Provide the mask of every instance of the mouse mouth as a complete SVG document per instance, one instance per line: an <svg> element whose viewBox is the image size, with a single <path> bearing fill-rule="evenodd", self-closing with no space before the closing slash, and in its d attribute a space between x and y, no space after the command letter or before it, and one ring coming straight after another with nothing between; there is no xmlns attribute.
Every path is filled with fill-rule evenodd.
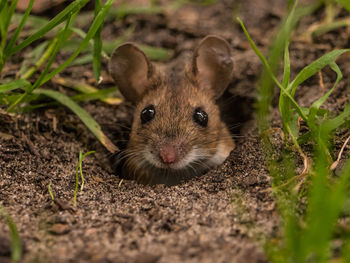
<svg viewBox="0 0 350 263"><path fill-rule="evenodd" d="M146 160L153 166L161 169L176 170L181 170L187 168L189 168L192 164L200 161L200 152L198 148L197 147L193 147L186 155L178 159L173 157L174 156L170 153L164 154L163 157L161 153L160 156L159 156L155 154L148 149L144 150L143 154Z"/></svg>

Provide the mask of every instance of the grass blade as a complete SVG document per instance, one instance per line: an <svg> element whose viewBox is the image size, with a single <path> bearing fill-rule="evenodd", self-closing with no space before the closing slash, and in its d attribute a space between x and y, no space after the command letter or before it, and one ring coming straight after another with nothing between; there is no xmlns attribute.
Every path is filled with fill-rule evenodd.
<svg viewBox="0 0 350 263"><path fill-rule="evenodd" d="M343 6L346 10L350 12L350 1L346 0L337 0L338 3Z"/></svg>
<svg viewBox="0 0 350 263"><path fill-rule="evenodd" d="M285 47L285 43L290 37L291 32L298 24L302 17L312 13L322 5L321 1L314 1L310 4L304 5L296 8L296 2L294 3L292 11L294 14L289 15L284 21L278 30L276 37L270 47L268 53L267 60L273 73L277 72L280 66L280 62L283 51ZM258 108L258 114L257 119L260 133L262 133L269 128L268 120L269 108L273 97L274 91L274 82L271 78L269 72L265 69L263 69L258 81L258 99L256 105L257 110ZM294 1L289 1L290 6L288 8L289 11Z"/></svg>
<svg viewBox="0 0 350 263"><path fill-rule="evenodd" d="M149 59L153 60L164 61L169 59L172 53L169 49L157 47L153 47L148 45L139 45L140 49L146 54ZM102 52L102 56L108 58L112 53L115 49L118 46L125 42L127 38L131 35L134 29L131 26L124 35L116 39L103 41ZM73 28L72 30L82 38L86 38L86 33L80 29L78 28ZM86 55L86 60L82 61L85 63L89 63L93 61L93 57L89 54ZM93 42L89 40L89 45L93 46ZM77 46L74 46L74 42L71 48L77 49Z"/></svg>
<svg viewBox="0 0 350 263"><path fill-rule="evenodd" d="M350 241L348 237L344 243L346 243L343 246L342 253L343 259L344 261L342 262L350 262Z"/></svg>
<svg viewBox="0 0 350 263"><path fill-rule="evenodd" d="M69 5L61 12L36 32L30 36L18 45L13 48L9 51L9 56L14 54L18 52L36 40L40 38L48 32L66 20L72 14L78 12L82 7L86 5L89 0L77 0L75 1Z"/></svg>
<svg viewBox="0 0 350 263"><path fill-rule="evenodd" d="M48 191L50 196L53 202L55 199L52 191L51 184L51 180L48 186Z"/></svg>
<svg viewBox="0 0 350 263"><path fill-rule="evenodd" d="M329 176L329 161L327 161L327 133L329 132L321 127L320 138L317 145L317 155L315 169L315 174L313 179L313 183L309 199L309 205L307 215L307 222L308 226L304 236L304 245L307 250L306 256L313 255L314 262L326 262L329 256L329 245L338 218L342 210L347 196L350 177L350 160L347 161L338 180L329 186L328 174Z"/></svg>
<svg viewBox="0 0 350 263"><path fill-rule="evenodd" d="M343 112L337 116L332 119L327 120L323 122L323 124L326 130L329 132L334 130L345 123L350 115L350 103L346 105Z"/></svg>
<svg viewBox="0 0 350 263"><path fill-rule="evenodd" d="M48 24L50 21L51 20L42 16L38 16L31 14L28 17L26 22L25 24L26 28L27 26L26 33L30 34L34 34L35 33L43 27L43 25ZM11 22L19 25L22 19L24 14L16 13L13 16L13 17ZM60 27L54 27L52 30L52 34L56 33L56 30Z"/></svg>
<svg viewBox="0 0 350 263"><path fill-rule="evenodd" d="M286 96L287 96L298 113L305 121L307 121L307 117L303 112L301 108L296 102L294 99L276 78L271 69L270 66L265 58L255 44L251 38L244 25L241 19L237 17L237 19L241 26L248 40L254 51L260 59L265 67L270 76L276 84Z"/></svg>
<svg viewBox="0 0 350 263"><path fill-rule="evenodd" d="M116 16L119 19L121 19L128 15L137 14L156 14L161 13L163 12L163 8L159 6L139 6L123 5L119 5L118 8L113 8L108 16L108 18L113 18L113 20Z"/></svg>
<svg viewBox="0 0 350 263"><path fill-rule="evenodd" d="M337 29L341 27L346 27L350 25L350 19L348 18L344 19L342 19L320 26L312 32L312 36L318 37L330 31L336 30Z"/></svg>
<svg viewBox="0 0 350 263"><path fill-rule="evenodd" d="M29 79L35 72L38 69L43 65L51 54L55 45L55 39L54 39L49 42L50 41L45 41L34 48L30 55L30 57L22 62L20 73L21 78L25 79ZM28 65L30 65L30 68L28 68Z"/></svg>
<svg viewBox="0 0 350 263"><path fill-rule="evenodd" d="M318 140L317 147L318 148L315 160L315 173L312 182L312 187L308 199L307 220L306 218L307 227L304 233L304 237L302 240L303 253L302 254L303 262L305 262L306 257L312 253L313 262L324 262L324 251L330 234L333 228L330 224L331 221L329 196L330 194L327 190L327 179L329 168L326 152L327 147L324 147L324 140ZM323 213L327 210L327 214Z"/></svg>
<svg viewBox="0 0 350 263"><path fill-rule="evenodd" d="M105 147L109 151L113 153L117 151L118 149L109 139L102 131L100 126L91 116L88 112L87 112L71 99L67 96L59 92L50 90L45 90L39 88L32 92L36 94L41 94L49 97L59 102L73 111L90 130L96 137Z"/></svg>
<svg viewBox="0 0 350 263"><path fill-rule="evenodd" d="M290 64L289 47L289 43L287 40L285 44L284 59L284 71L282 84L286 89L289 83L290 75Z"/></svg>
<svg viewBox="0 0 350 263"><path fill-rule="evenodd" d="M78 171L79 173L79 167L82 160L82 152L80 149L79 154L79 159L78 164L76 168L75 178L76 178L75 188L74 192L73 201L74 206L78 205L77 204L77 198L79 182L79 176Z"/></svg>
<svg viewBox="0 0 350 263"><path fill-rule="evenodd" d="M1 37L2 37L1 42L1 50L4 52L7 39L8 30L11 20L12 17L16 8L18 0L13 0L7 10L3 9L2 12L3 12L2 16L3 16L1 24L2 24ZM7 6L7 3L4 5ZM3 54L4 56L7 54Z"/></svg>
<svg viewBox="0 0 350 263"><path fill-rule="evenodd" d="M108 12L112 4L115 0L108 0L105 5L104 5L91 26L85 38L81 43L75 52L61 65L56 69L51 72L47 75L46 76L40 84L41 85L43 84L52 78L60 72L70 65L70 64L79 54L88 44L89 42L93 37L96 33L102 23L103 23L104 19Z"/></svg>
<svg viewBox="0 0 350 263"><path fill-rule="evenodd" d="M237 19L241 26L247 39L254 51L261 61L268 72L270 77L271 77L276 84L277 85L282 89L283 89L282 85L280 83L276 78L274 74L271 69L269 64L265 58L257 47L254 42L251 38L243 23L243 21L239 18L237 18Z"/></svg>
<svg viewBox="0 0 350 263"><path fill-rule="evenodd" d="M117 91L117 88L113 87L111 88L107 88L100 90L95 91L88 93L76 95L71 97L74 101L81 101L100 100L108 104L113 105L117 105L121 104L123 100L119 98L112 97L108 97L110 96Z"/></svg>
<svg viewBox="0 0 350 263"><path fill-rule="evenodd" d="M82 162L85 157L91 154L95 153L95 151L90 151L88 152L81 156L81 154L82 153L80 150L79 160L79 167L82 183L81 182L81 187L80 191L83 191L85 181L84 179L82 167ZM80 159L80 155L81 157Z"/></svg>
<svg viewBox="0 0 350 263"><path fill-rule="evenodd" d="M11 238L12 242L11 247L11 258L12 262L18 262L21 260L22 254L22 246L20 238L18 232L17 228L12 218L6 212L2 206L0 204L0 214L5 220L10 230Z"/></svg>
<svg viewBox="0 0 350 263"><path fill-rule="evenodd" d="M5 49L5 54L9 53L9 50L11 50L16 42L20 33L21 32L26 21L29 15L33 5L34 1L35 0L30 0L30 1L26 10L20 22L20 23L14 33Z"/></svg>
<svg viewBox="0 0 350 263"><path fill-rule="evenodd" d="M11 4L8 10L8 11L5 22L5 26L6 30L7 30L10 24L11 20L12 17L15 11L17 4L18 0L14 0L10 2L12 3Z"/></svg>
<svg viewBox="0 0 350 263"><path fill-rule="evenodd" d="M324 55L310 64L303 68L293 81L291 83L288 88L288 92L289 90L293 97L294 96L296 88L299 85L323 68L333 62L339 56L349 51L349 49L340 49L338 50L334 50Z"/></svg>
<svg viewBox="0 0 350 263"><path fill-rule="evenodd" d="M90 151L86 153L83 156L81 149L79 152L79 159L78 164L76 170L76 181L74 194L73 199L74 206L78 205L77 204L77 197L79 181L79 173L80 171L81 181L82 179L81 187L80 191L83 191L84 185L85 180L84 179L82 167L82 163L84 158L89 155L95 153L95 151Z"/></svg>
<svg viewBox="0 0 350 263"><path fill-rule="evenodd" d="M50 55L51 56L45 68L39 77L34 84L29 87L28 88L24 94L20 97L15 102L10 105L7 111L12 112L15 107L25 99L25 97L38 87L41 85L42 80L47 74L51 66L62 43L68 38L71 33L71 30L69 30L71 24L74 19L71 14L67 20L65 28L57 35L53 41L53 46L52 53L48 55ZM75 17L76 13L72 15Z"/></svg>
<svg viewBox="0 0 350 263"><path fill-rule="evenodd" d="M71 97L74 101L86 101L90 100L99 99L107 104L116 105L120 104L123 100L120 98L115 97L111 97L111 94L116 92L118 90L116 87L103 89L101 90L95 88L87 84L75 81L74 80L60 77L54 77L53 82L61 85L75 90L84 94L81 94Z"/></svg>
<svg viewBox="0 0 350 263"><path fill-rule="evenodd" d="M109 58L109 54L110 56L115 49L115 48L123 43L130 36L131 36L135 28L131 26L126 30L122 36L116 39L112 40L104 40L102 44L102 57L106 58L108 60ZM70 44L70 46L64 48L69 51L69 49L73 51L73 52L78 48L79 44L78 42L72 40L69 44ZM86 37L86 33L82 30L79 28L73 27L72 29L77 35L83 39ZM85 48L88 49L93 49L93 41L89 40L89 47ZM91 62L92 60L92 55L90 60ZM86 54L89 55L91 54Z"/></svg>
<svg viewBox="0 0 350 263"><path fill-rule="evenodd" d="M169 50L164 48L154 47L146 45L140 45L140 49L152 60L164 61L170 58L170 52Z"/></svg>
<svg viewBox="0 0 350 263"><path fill-rule="evenodd" d="M75 59L70 65L71 66L80 66L90 64L92 63L94 58L93 59L93 54L89 53L84 55L83 55Z"/></svg>
<svg viewBox="0 0 350 263"><path fill-rule="evenodd" d="M94 41L93 58L93 70L96 82L97 83L99 82L101 66L101 58L102 46L101 33L103 26L103 22L98 29L94 37ZM95 3L95 19L101 9L101 0L96 0Z"/></svg>
<svg viewBox="0 0 350 263"><path fill-rule="evenodd" d="M47 54L51 57L47 63L45 68L37 80L33 85L30 91L30 92L40 86L42 81L47 74L50 69L53 62L62 44L71 34L72 32L70 29L71 26L77 13L74 13L68 17L65 28L60 32L58 34L55 38L51 54Z"/></svg>
<svg viewBox="0 0 350 263"><path fill-rule="evenodd" d="M0 13L2 11L5 6L6 3L7 5L7 0L0 0Z"/></svg>
<svg viewBox="0 0 350 263"><path fill-rule="evenodd" d="M31 85L31 83L23 79L17 79L19 80L15 80L9 83L4 84L0 85L0 93L2 93L16 89L26 89L30 87Z"/></svg>
<svg viewBox="0 0 350 263"><path fill-rule="evenodd" d="M1 0L0 5L0 33L1 37L0 44L0 50L3 51L4 49L5 44L6 40L7 29L5 25L6 25L6 16L8 9L8 0ZM3 43L4 41L4 45Z"/></svg>
<svg viewBox="0 0 350 263"><path fill-rule="evenodd" d="M320 107L327 99L333 91L343 76L341 71L338 66L335 62L331 62L330 65L331 69L336 72L337 76L336 80L332 88L324 95L313 103L310 108L309 118L309 122L308 124L311 129L315 125L314 122L317 112Z"/></svg>
<svg viewBox="0 0 350 263"><path fill-rule="evenodd" d="M290 124L292 116L292 110L291 112L290 102L286 99L286 95L282 92L280 92L279 103L279 108L283 122L283 129L285 133L286 133L288 129L285 124ZM282 85L285 89L288 87L290 76L290 66L289 47L289 43L287 40L285 44L284 57L284 71ZM290 129L293 130L295 129Z"/></svg>

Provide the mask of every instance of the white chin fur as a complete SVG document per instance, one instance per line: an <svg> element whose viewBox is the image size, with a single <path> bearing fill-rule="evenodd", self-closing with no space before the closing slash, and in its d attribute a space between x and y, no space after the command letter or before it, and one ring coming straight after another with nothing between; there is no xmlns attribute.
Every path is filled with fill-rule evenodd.
<svg viewBox="0 0 350 263"><path fill-rule="evenodd" d="M209 166L214 166L222 164L230 154L231 150L232 149L227 149L227 146L222 142L220 142L217 148L217 150L215 154L206 162Z"/></svg>
<svg viewBox="0 0 350 263"><path fill-rule="evenodd" d="M180 161L174 164L166 165L161 162L147 149L143 150L143 155L148 162L158 168L168 168L176 170L179 170L187 167L188 165L201 159L203 160L203 156L207 156L209 157L204 163L208 168L211 167L222 164L229 155L230 153L221 141L218 146L215 154L210 157L206 150L199 149L195 147Z"/></svg>

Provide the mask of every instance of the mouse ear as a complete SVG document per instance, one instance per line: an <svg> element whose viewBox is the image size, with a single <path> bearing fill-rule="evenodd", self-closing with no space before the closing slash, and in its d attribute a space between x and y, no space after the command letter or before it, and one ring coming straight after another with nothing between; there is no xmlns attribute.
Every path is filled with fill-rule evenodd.
<svg viewBox="0 0 350 263"><path fill-rule="evenodd" d="M144 53L137 47L131 43L125 43L117 48L113 53L110 59L108 67L109 68L109 72L114 79L120 91L125 98L130 101L135 103L140 100L147 87L149 83L150 78L153 73L153 66L149 61Z"/></svg>
<svg viewBox="0 0 350 263"><path fill-rule="evenodd" d="M230 55L231 51L229 44L223 39L216 36L207 36L201 41L196 49L195 48L192 64L192 69L195 77L201 89L206 90L211 89L214 93L216 98L220 97L227 87L231 80L233 65Z"/></svg>

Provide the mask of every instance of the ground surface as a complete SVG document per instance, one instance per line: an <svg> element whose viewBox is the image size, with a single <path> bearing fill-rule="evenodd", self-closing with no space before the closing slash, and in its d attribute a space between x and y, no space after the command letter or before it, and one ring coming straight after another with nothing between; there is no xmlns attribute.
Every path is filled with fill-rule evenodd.
<svg viewBox="0 0 350 263"><path fill-rule="evenodd" d="M134 181L122 180L115 175L108 160L108 155L77 117L64 108L46 109L18 116L11 116L0 110L0 202L15 221L24 245L24 262L245 262L267 262L263 247L264 241L277 233L280 221L270 189L270 181L265 166L252 112L257 80L262 67L236 23L232 22L233 17L239 14L259 46L265 51L285 11L284 0L244 1L223 1L209 6L187 5L176 11L169 11L159 15L136 15L127 17L123 22L108 23L103 33L105 38L117 37L131 24L135 25L135 33L128 39L138 43L164 47L174 50L172 59L164 64L176 67L177 63L185 59L198 41L207 34L217 34L225 37L232 47L235 71L229 90L233 97L227 111L235 117L229 125L239 124L235 131L237 147L223 165L199 178L171 187L161 185L149 186L141 185ZM316 58L335 47L341 48L349 45L349 30L342 28L309 41L298 37L313 23L325 16L322 9L303 20L291 46L291 57L293 75ZM129 105L107 106L101 103L87 103L83 106L95 117L109 137L120 146L125 144L125 130L120 127L129 125L132 109ZM343 56L338 62L345 77L325 106L339 112L349 100L349 91L346 84L350 75L350 61L348 56ZM86 158L82 164L86 180L84 191L78 194L77 207L73 206L72 198L74 193L76 168L79 150L96 150L97 153ZM297 99L303 105L308 106L322 93L317 75L298 90ZM9 262L10 247L8 226L0 220L0 262ZM61 75L85 81L92 76L92 69L89 65L84 68L80 67L73 68ZM326 90L330 87L336 76L329 70L322 72ZM280 127L279 114L273 114L273 127ZM50 182L56 202L51 201L48 191ZM280 137L276 136L276 144L280 143Z"/></svg>

